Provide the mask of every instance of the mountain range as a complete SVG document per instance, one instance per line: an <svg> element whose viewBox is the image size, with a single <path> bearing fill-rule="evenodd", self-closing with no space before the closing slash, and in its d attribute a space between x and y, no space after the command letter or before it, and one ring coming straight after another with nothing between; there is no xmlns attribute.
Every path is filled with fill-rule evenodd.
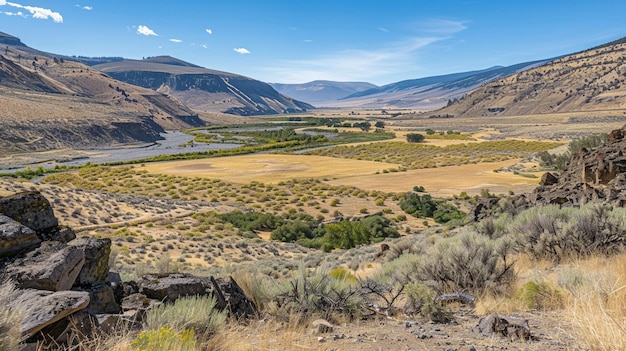
<svg viewBox="0 0 626 351"><path fill-rule="evenodd" d="M319 108L327 107L338 108L398 109L431 110L443 107L451 100L458 99L481 85L506 76L546 63L551 60L538 61L522 63L505 67L499 66L481 70L406 80L381 86L377 86L367 83L343 83L324 81L317 81L301 84L272 84L273 87L281 93L291 96L314 105Z"/></svg>
<svg viewBox="0 0 626 351"><path fill-rule="evenodd" d="M169 56L161 56L138 60L131 60L127 59L99 64L91 66L118 80L174 96L191 108L197 110L242 115L261 115L300 112L313 108L311 104L304 103L279 93L266 83L236 74L207 69Z"/></svg>
<svg viewBox="0 0 626 351"><path fill-rule="evenodd" d="M241 116L301 112L319 106L328 107L424 110L426 116L480 116L517 115L602 110L626 109L626 40L622 39L585 51L556 58L523 63L506 67L494 67L483 70L401 81L379 87L369 83L317 81L304 84L269 84L236 74L208 69L168 56L161 56L135 60L113 57L92 58L57 55L28 47L16 37L0 32L0 127L4 134L0 142L0 152L7 154L65 148L97 148L157 141L164 130L191 128L207 124L206 113L216 113L222 116Z"/></svg>

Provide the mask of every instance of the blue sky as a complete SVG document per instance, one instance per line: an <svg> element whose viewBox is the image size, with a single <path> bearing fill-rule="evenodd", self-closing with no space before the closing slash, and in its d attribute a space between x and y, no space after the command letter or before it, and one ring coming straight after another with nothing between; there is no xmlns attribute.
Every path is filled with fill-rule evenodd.
<svg viewBox="0 0 626 351"><path fill-rule="evenodd" d="M365 81L379 85L410 79L482 69L497 65L507 65L553 57L582 50L626 36L626 1L608 0L584 1L554 1L546 0L508 1L394 0L378 1L356 0L256 0L150 1L84 0L78 2L55 0L0 0L0 31L19 37L26 44L37 49L64 55L115 56L138 59L149 56L170 55L204 67L240 74L267 82L302 83L318 79L341 81Z"/></svg>

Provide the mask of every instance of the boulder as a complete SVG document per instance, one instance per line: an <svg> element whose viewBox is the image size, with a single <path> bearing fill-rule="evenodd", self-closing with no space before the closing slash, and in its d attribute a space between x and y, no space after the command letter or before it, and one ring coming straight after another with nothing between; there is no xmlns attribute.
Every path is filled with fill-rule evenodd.
<svg viewBox="0 0 626 351"><path fill-rule="evenodd" d="M64 243L67 243L76 238L76 234L71 228L59 226L60 227L55 227L43 230L38 231L37 234L41 240L46 241L56 241Z"/></svg>
<svg viewBox="0 0 626 351"><path fill-rule="evenodd" d="M5 215L26 226L35 231L43 230L56 227L58 226L58 220L54 215L53 210L48 200L38 191L30 191L20 193L6 197L0 197L0 213Z"/></svg>
<svg viewBox="0 0 626 351"><path fill-rule="evenodd" d="M94 285L87 289L74 288L74 290L81 291L87 291L90 296L90 304L86 309L90 312L96 314L104 314L121 313L121 308L116 301L112 287L106 284L100 284L98 285Z"/></svg>
<svg viewBox="0 0 626 351"><path fill-rule="evenodd" d="M87 307L89 303L89 295L87 292L69 291L60 291L56 292L31 289L27 289L20 292L12 303L16 306L25 307L24 314L24 318L20 329L23 339L27 339L43 329L68 316Z"/></svg>
<svg viewBox="0 0 626 351"><path fill-rule="evenodd" d="M83 237L70 241L68 245L79 249L83 251L85 256L85 262L80 272L75 284L79 286L90 286L96 284L109 283L109 258L111 251L111 239L103 239Z"/></svg>
<svg viewBox="0 0 626 351"><path fill-rule="evenodd" d="M151 304L151 300L144 295L139 293L135 293L128 296L123 299L121 306L123 311L147 309Z"/></svg>
<svg viewBox="0 0 626 351"><path fill-rule="evenodd" d="M172 302L182 297L189 296L204 296L209 294L210 285L206 278L202 278L188 274L176 273L168 274L151 274L143 276L138 282L140 292L148 298L166 302Z"/></svg>
<svg viewBox="0 0 626 351"><path fill-rule="evenodd" d="M545 172L542 176L539 183L540 186L548 186L553 185L558 183L558 179L555 175L550 172Z"/></svg>
<svg viewBox="0 0 626 351"><path fill-rule="evenodd" d="M34 248L39 245L41 241L33 230L20 224L13 219L4 215L0 214L0 258L5 257L10 257L18 254L26 250Z"/></svg>
<svg viewBox="0 0 626 351"><path fill-rule="evenodd" d="M531 338L530 328L528 324L528 321L522 318L513 316L508 316L494 313L480 319L478 326L478 330L482 335L490 337L494 335L497 335L514 339L520 339L525 340Z"/></svg>
<svg viewBox="0 0 626 351"><path fill-rule="evenodd" d="M76 348L81 342L90 338L93 334L98 326L98 320L96 316L84 310L80 310L65 317L45 327L35 334L26 340L26 343L36 343L39 345L37 350L52 350Z"/></svg>
<svg viewBox="0 0 626 351"><path fill-rule="evenodd" d="M140 293L144 294L147 298L167 302L172 302L182 297L189 296L203 296L210 295L216 298L216 307L221 310L226 309L231 316L235 316L238 319L245 319L257 315L258 311L257 307L252 300L250 300L232 277L227 280L217 280L212 277L200 277L189 274L175 273L168 274L151 274L143 276L138 283Z"/></svg>
<svg viewBox="0 0 626 351"><path fill-rule="evenodd" d="M35 250L30 252L24 257L15 260L6 266L5 270L6 274L18 282L18 287L25 289L29 288L53 291L69 290L73 285L83 266L85 260L83 251L78 248L55 242L44 242L40 247Z"/></svg>

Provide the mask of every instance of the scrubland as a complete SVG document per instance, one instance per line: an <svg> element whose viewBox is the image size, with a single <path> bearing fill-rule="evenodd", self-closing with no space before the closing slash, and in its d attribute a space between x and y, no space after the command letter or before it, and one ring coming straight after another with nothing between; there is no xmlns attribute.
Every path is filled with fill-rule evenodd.
<svg viewBox="0 0 626 351"><path fill-rule="evenodd" d="M117 334L99 336L80 345L86 350L351 350L355 348L389 350L483 350L499 348L526 350L626 350L626 236L626 213L623 209L591 204L578 209L549 206L520 210L512 207L508 195L534 188L542 172L536 154L565 144L566 140L530 140L524 138L493 140L494 130L476 130L472 133L436 133L424 143L411 144L399 138L306 151L309 155L273 153L127 165L90 165L73 171L49 175L36 184L14 179L0 179L0 192L4 194L22 190L38 189L50 200L61 223L71 226L81 235L111 238L114 245L109 267L131 280L148 272L185 272L234 278L260 309L260 317L242 324L213 309L211 299L192 298L149 311L143 331L123 329ZM493 312L518 315L529 320L533 337L527 341L482 336L473 330L480 317ZM461 216L481 198L498 198L498 206L492 217L472 224ZM475 305L433 303L435 295L460 291L477 297ZM1 344L8 345L16 339L12 331L20 311L10 311L0 316L0 330L7 330ZM321 318L333 325L332 333L311 333L312 321ZM2 285L0 300L10 295L10 286ZM398 133L417 128L425 133L425 127L399 127ZM381 254L381 244L390 248Z"/></svg>

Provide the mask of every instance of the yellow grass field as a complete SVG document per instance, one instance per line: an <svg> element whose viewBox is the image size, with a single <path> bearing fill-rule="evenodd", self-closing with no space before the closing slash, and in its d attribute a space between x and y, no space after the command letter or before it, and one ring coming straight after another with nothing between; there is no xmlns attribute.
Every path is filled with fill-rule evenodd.
<svg viewBox="0 0 626 351"><path fill-rule="evenodd" d="M321 156L298 155L258 154L198 160L180 161L146 164L145 169L151 172L179 176L217 178L237 183L249 183L253 181L268 183L276 183L293 178L334 178L359 177L376 173L390 167L398 167L398 165L378 162L343 159Z"/></svg>
<svg viewBox="0 0 626 351"><path fill-rule="evenodd" d="M424 186L428 192L435 196L447 197L465 191L470 195L479 194L481 189L487 188L494 193L506 193L510 190L516 192L529 191L537 185L539 178L528 178L510 173L498 173L493 170L515 164L519 160L510 160L499 162L414 170L400 172L382 173L382 170L398 166L392 164L377 162L334 158L321 156L260 154L198 160L178 161L146 164L145 169L153 173L192 177L216 178L243 184L255 181L271 184L293 178L319 178L328 179L328 184L353 186L366 190L376 190L388 192L402 192L409 191L416 185Z"/></svg>
<svg viewBox="0 0 626 351"><path fill-rule="evenodd" d="M537 174L538 178L528 178L508 172L497 173L493 171L502 167L509 167L520 160L508 160L494 163L485 163L425 169L412 170L401 172L377 174L333 180L328 183L335 185L345 185L354 186L366 190L376 190L388 192L402 192L409 191L416 185L424 187L429 194L438 197L448 197L464 191L471 195L479 194L481 189L488 188L492 193L503 194L511 190L515 193L529 191L536 187L539 181L540 174Z"/></svg>

